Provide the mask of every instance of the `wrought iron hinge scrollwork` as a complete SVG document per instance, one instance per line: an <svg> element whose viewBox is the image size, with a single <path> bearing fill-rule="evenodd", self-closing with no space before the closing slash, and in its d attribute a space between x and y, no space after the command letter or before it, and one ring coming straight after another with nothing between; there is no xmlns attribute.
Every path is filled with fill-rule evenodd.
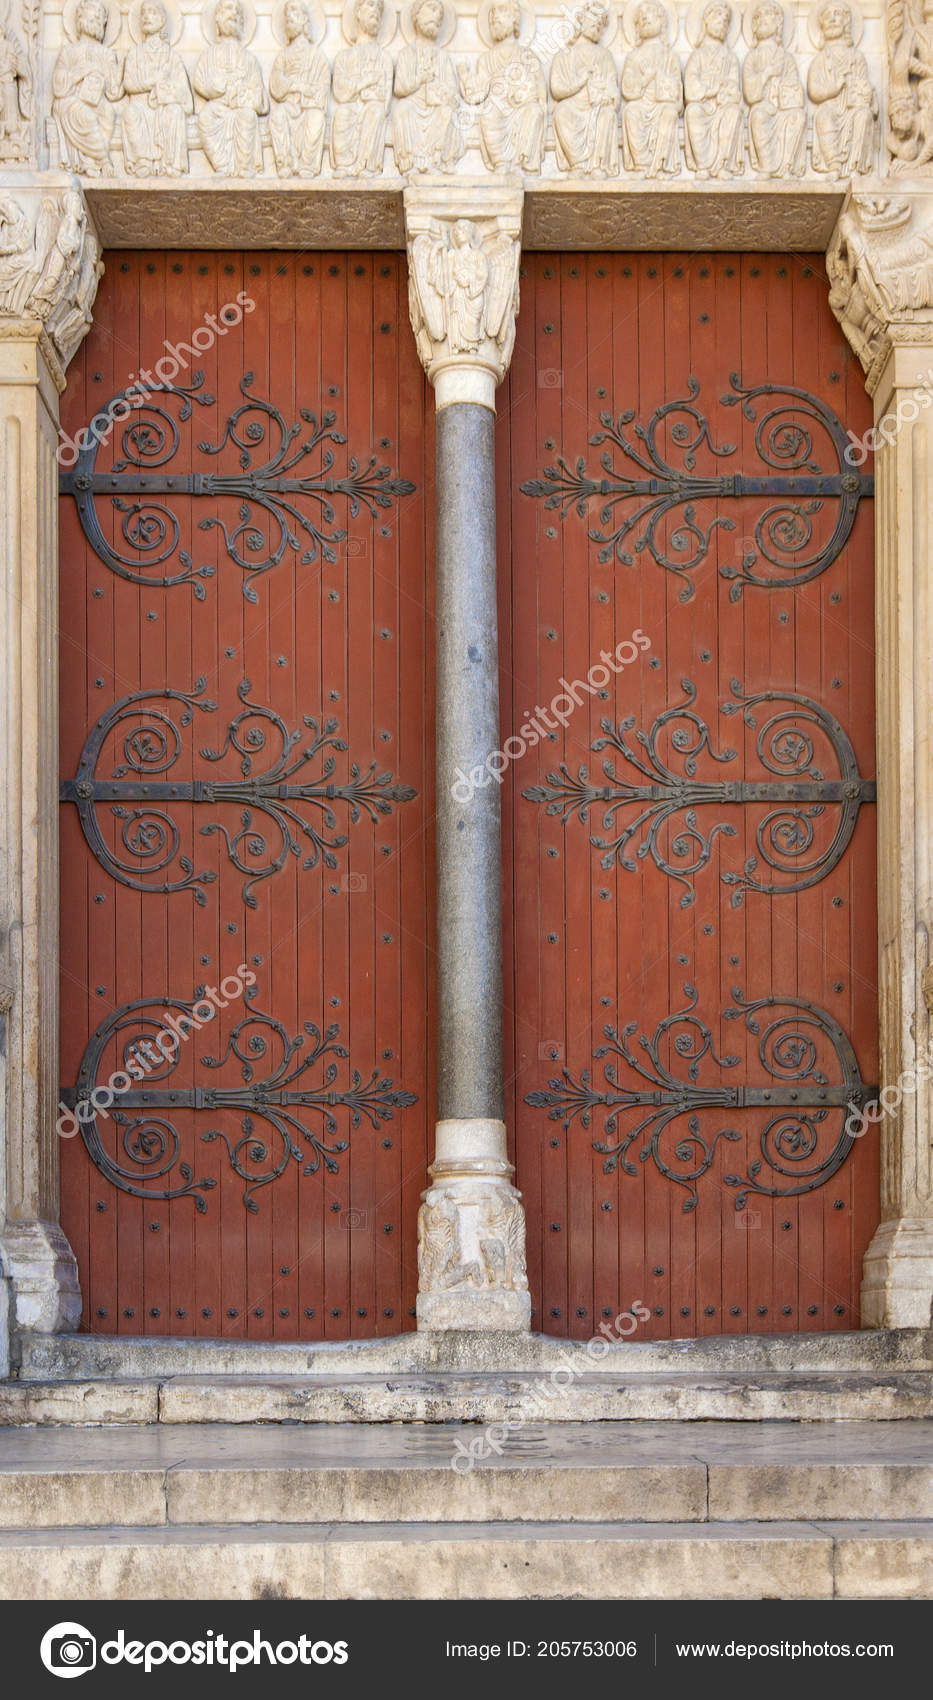
<svg viewBox="0 0 933 1700"><path fill-rule="evenodd" d="M634 553L648 552L656 563L682 580L681 601L694 596L693 571L707 558L715 530L735 531L736 519L721 512L704 521L697 517L697 503L711 499L720 504L758 496L767 501L754 520L754 547L745 548L739 561L720 563L720 576L732 580L730 600L739 600L746 585L767 589L794 588L821 575L837 558L851 534L862 498L873 495L873 477L854 469L845 456L850 441L837 415L816 396L793 385L764 384L748 388L732 373L732 392L721 397L723 406L740 406L746 419L755 423L755 447L760 465L751 471L697 474L696 455L704 446L717 460L735 455L735 443L714 443L709 420L695 404L701 388L695 378L688 379L688 395L658 407L645 425L634 423L634 442L627 429L634 421L634 411L599 414L600 429L589 437L591 446L608 445L600 457L600 473L593 475L582 455L572 464L563 456L544 470L544 477L525 481L520 490L566 518L572 508L582 519L597 502L601 529L590 529L589 537L600 544L599 561L632 564ZM816 542L813 518L828 501L837 504L831 535ZM836 464L827 471L815 459L814 427L823 431ZM616 452L641 473L627 474L616 465ZM675 521L666 544L661 530L668 519ZM755 404L775 398L759 418Z"/></svg>
<svg viewBox="0 0 933 1700"><path fill-rule="evenodd" d="M697 1182L710 1170L720 1141L739 1142L743 1134L733 1125L710 1131L701 1118L716 1111L760 1111L768 1118L757 1134L759 1152L743 1174L727 1173L721 1179L736 1192L735 1209L744 1209L750 1193L779 1198L801 1195L820 1187L838 1171L856 1142L851 1122L878 1093L863 1081L852 1044L832 1014L799 998L774 996L746 1001L738 988L732 988L733 1004L722 1011L723 1021L742 1021L756 1041L762 1080L737 1084L700 1081L701 1063L722 1072L740 1067L737 1054L718 1055L711 1027L694 1013L699 998L696 987L685 984L686 1007L661 1019L651 1037L639 1033L637 1053L630 1042L639 1029L636 1021L604 1029L605 1042L593 1051L597 1059L606 1058L603 1089L594 1084L587 1068L576 1078L567 1068L544 1089L527 1094L525 1103L543 1108L568 1131L576 1119L589 1131L595 1114L604 1115L604 1137L593 1141L593 1150L604 1156L603 1171L637 1175L630 1151L689 1194L681 1208L691 1212L698 1204ZM619 1126L628 1110L634 1115Z"/></svg>
<svg viewBox="0 0 933 1700"><path fill-rule="evenodd" d="M837 865L851 841L862 805L876 800L876 783L861 776L852 743L839 721L824 706L801 694L774 689L745 696L737 680L730 681L734 700L720 705L723 715L740 715L755 737L756 756L768 777L743 779L698 778L697 763L701 756L718 765L737 761L736 749L715 750L710 728L693 707L697 688L686 678L681 681L685 699L662 712L647 731L635 729L636 749L625 736L635 728L635 719L601 720L602 736L591 744L593 752L609 751L622 758L642 782L617 775L613 754L602 762L603 784L593 783L584 764L574 774L564 762L547 776L547 784L527 788L522 795L567 823L576 816L587 825L591 807L603 804L602 833L590 837L593 847L602 851L601 865L635 871L638 859L650 858L658 869L684 885L683 908L694 902L693 877L709 863L716 837L736 837L736 826L722 821L704 826L699 812L711 805L777 803L754 826L758 854L748 857L741 873L727 869L720 878L733 889L732 905L738 907L747 891L773 896L802 891L824 879ZM828 778L818 763L817 744L836 764L836 774ZM819 841L816 826L825 815L828 829ZM760 725L755 711L774 707ZM667 737L672 755L661 745ZM676 755L680 772L670 764Z"/></svg>
<svg viewBox="0 0 933 1700"><path fill-rule="evenodd" d="M114 397L88 427L89 443L79 451L74 467L60 476L59 490L74 497L82 528L95 553L116 575L140 585L168 587L190 582L198 600L205 598L204 580L214 575L212 565L195 565L191 551L180 548L181 526L170 497L239 501L235 525L215 513L198 519L199 530L220 529L229 559L243 571L243 595L251 602L258 600L252 581L278 564L287 549L300 554L301 562L337 560L335 545L347 537L347 531L336 527L337 502L345 503L351 518L366 510L373 516L416 488L370 454L368 461L351 454L346 475L334 477L334 445L346 444L346 436L336 428L336 412L328 409L319 416L302 407L299 421L288 426L280 410L250 392L255 376L248 371L239 383L245 401L227 418L219 442L199 441L199 452L214 457L230 446L238 450L239 472L193 471L172 466L181 441L177 423L189 420L194 406L213 407L216 398L202 390L205 374L197 372L188 386L152 385L143 401L133 386ZM108 498L120 516L121 544L108 542L95 504ZM122 453L107 471L97 469L98 453L109 430L118 431ZM117 408L136 417L120 426L108 422ZM316 470L295 474L310 456L318 459ZM267 522L271 537L265 538L260 520ZM266 459L253 464L262 449Z"/></svg>
<svg viewBox="0 0 933 1700"><path fill-rule="evenodd" d="M335 752L347 751L335 719L319 722L307 714L303 723L311 735L304 748L296 748L304 734L289 730L279 714L250 700L251 681L243 680L237 691L244 708L228 723L221 748L201 747L198 753L206 763L216 763L232 753L239 758L240 778L179 780L166 777L182 756L182 729L191 726L196 711L214 713L217 705L203 695L207 682L201 678L191 693L170 689L136 692L116 701L95 724L86 741L74 778L61 783L60 800L75 804L86 841L100 864L113 878L135 890L165 894L191 889L197 904L205 904L204 886L217 878L212 871L197 871L191 856L181 853L181 836L170 804L192 803L199 808L239 804L241 811L236 831L219 820L200 825L201 835L222 837L231 864L244 875L243 900L248 907L256 907L255 885L282 869L289 855L301 858L303 868L338 866L336 852L349 842L347 833L338 833L338 808L344 809L352 824L390 814L394 803L414 799L415 789L393 783L393 775L372 762L366 771L353 761L346 782L335 781ZM121 848L111 849L101 829L96 810L106 803L120 825ZM100 757L111 735L118 739L121 758L107 779L97 773ZM304 778L309 763L320 763L318 776ZM163 705L178 705L175 719Z"/></svg>
<svg viewBox="0 0 933 1700"><path fill-rule="evenodd" d="M341 1059L349 1058L335 1024L323 1030L306 1021L303 1032L291 1038L282 1023L253 1007L233 1028L221 1056L201 1055L200 1062L208 1070L239 1062L242 1085L168 1087L184 1049L169 1024L172 1018L196 1031L202 1024L195 1015L202 1006L168 998L146 998L119 1006L95 1032L84 1054L75 1087L62 1090L62 1103L75 1110L84 1144L98 1171L119 1190L136 1197L169 1201L184 1196L193 1198L198 1212L207 1210L205 1194L218 1185L215 1176L198 1176L192 1162L182 1158L183 1141L171 1118L183 1110L212 1113L231 1112L241 1117L237 1138L214 1126L201 1133L202 1142L224 1144L231 1168L244 1183L243 1203L250 1212L256 1212L255 1191L276 1181L293 1160L307 1177L322 1168L334 1175L349 1141L338 1138L338 1114L344 1111L353 1131L365 1120L375 1129L418 1099L374 1070L368 1081L354 1067L348 1087L337 1086ZM117 1130L118 1154L107 1150L98 1124L102 1063L109 1047L116 1047L119 1074L144 1083L119 1093L107 1113ZM320 1080L312 1085L305 1076L320 1065ZM267 1073L257 1076L256 1066L268 1058ZM310 1116L319 1118L318 1128L307 1125ZM167 1180L174 1170L178 1178L173 1185ZM311 1048L299 1058L307 1038Z"/></svg>

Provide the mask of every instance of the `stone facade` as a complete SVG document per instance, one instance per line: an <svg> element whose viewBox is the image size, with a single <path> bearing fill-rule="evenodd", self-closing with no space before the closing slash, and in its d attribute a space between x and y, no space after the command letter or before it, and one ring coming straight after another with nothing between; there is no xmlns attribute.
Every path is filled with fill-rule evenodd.
<svg viewBox="0 0 933 1700"><path fill-rule="evenodd" d="M519 247L827 247L832 305L866 373L881 431L877 528L882 1085L895 1087L930 1041L933 915L929 658L933 645L929 582L933 436L928 407L933 350L933 26L920 0L865 6L830 0L792 12L770 0L739 9L717 0L684 8L633 0L621 11L587 0L577 12L494 0L461 12L448 0L348 0L343 9L300 0L279 6L139 0L124 12L105 0L13 1L0 28L0 528L5 568L1 754L6 777L0 994L7 1034L2 1118L0 1293L16 1330L70 1331L81 1313L74 1261L58 1226L54 1110L57 1068L56 606L57 564L55 433L65 366L90 325L103 245L408 245L412 331L438 400L439 516L446 514L443 463L469 452L480 483L488 474L495 389L507 369L516 325ZM420 1327L430 1330L526 1331L529 1315L520 1195L511 1184L501 1106L498 813L490 810L469 845L439 831L442 1099L435 1165L419 1223ZM864 1321L874 1327L930 1326L933 1295L933 1105L928 1084L902 1099L884 1143L881 1224L865 1263ZM471 578L456 515L438 531L445 601L455 628L482 627L495 660L494 552ZM447 752L466 748L471 704L442 665L438 736ZM477 919L477 948L464 954L456 931L466 902ZM493 490L488 480L474 509L492 536Z"/></svg>

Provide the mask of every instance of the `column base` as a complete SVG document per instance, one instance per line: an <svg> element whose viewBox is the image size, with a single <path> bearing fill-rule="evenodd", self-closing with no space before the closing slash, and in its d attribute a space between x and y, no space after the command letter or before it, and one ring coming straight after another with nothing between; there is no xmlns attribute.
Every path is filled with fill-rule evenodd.
<svg viewBox="0 0 933 1700"><path fill-rule="evenodd" d="M525 1225L520 1193L511 1185L512 1166L507 1161L505 1124L493 1119L467 1118L441 1121L436 1130L436 1158L429 1171L434 1182L423 1195L418 1224L419 1293L417 1303L418 1330L451 1331L529 1331L531 1306L525 1264Z"/></svg>
<svg viewBox="0 0 933 1700"><path fill-rule="evenodd" d="M10 1333L15 1329L44 1333L73 1332L79 1324L82 1307L76 1260L60 1225L32 1219L8 1222L0 1234L0 1254L9 1284Z"/></svg>
<svg viewBox="0 0 933 1700"><path fill-rule="evenodd" d="M868 1328L929 1328L933 1322L933 1219L904 1216L881 1223L865 1255L861 1291L861 1326Z"/></svg>

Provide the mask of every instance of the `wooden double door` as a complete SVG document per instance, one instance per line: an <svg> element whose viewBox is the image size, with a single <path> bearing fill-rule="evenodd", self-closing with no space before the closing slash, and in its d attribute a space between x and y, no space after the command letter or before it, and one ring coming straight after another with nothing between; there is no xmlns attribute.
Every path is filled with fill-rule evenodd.
<svg viewBox="0 0 933 1700"><path fill-rule="evenodd" d="M61 541L62 1091L63 1224L80 1263L87 1329L109 1332L320 1339L395 1333L414 1326L417 1207L431 1153L433 1121L433 412L408 323L404 255L132 253L110 255L92 330L69 375L64 432L94 431L63 456ZM876 1075L871 481L844 460L845 433L870 423L860 375L829 312L820 261L787 256L526 255L516 349L497 412L507 1112L526 1209L535 1329L582 1336L637 1304L638 1337L856 1326L860 1258L877 1221L877 1132L845 1132Z"/></svg>

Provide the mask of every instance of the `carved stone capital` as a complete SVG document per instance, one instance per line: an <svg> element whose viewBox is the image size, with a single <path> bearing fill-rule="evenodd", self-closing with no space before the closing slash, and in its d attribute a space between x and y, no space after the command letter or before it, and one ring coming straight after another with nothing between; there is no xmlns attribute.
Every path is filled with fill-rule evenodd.
<svg viewBox="0 0 933 1700"><path fill-rule="evenodd" d="M829 302L866 373L866 387L873 394L892 347L906 340L933 344L933 188L850 194L838 220L827 254L827 272L830 284Z"/></svg>
<svg viewBox="0 0 933 1700"><path fill-rule="evenodd" d="M419 356L435 390L438 409L456 402L474 402L494 410L494 390L504 377L511 359L519 300L519 268L523 196L519 185L444 185L406 188L404 200L409 272L409 308Z"/></svg>
<svg viewBox="0 0 933 1700"><path fill-rule="evenodd" d="M499 1121L478 1119L440 1121L436 1131L436 1157L430 1169L433 1183L424 1194L418 1218L418 1327L423 1330L527 1330L530 1324L530 1299L526 1272L524 1215L520 1194L511 1183L512 1168L505 1156L505 1126Z"/></svg>
<svg viewBox="0 0 933 1700"><path fill-rule="evenodd" d="M63 371L90 327L92 308L103 267L100 244L77 180L62 173L44 177L36 175L15 185L0 183L0 339L32 334L40 340L54 379L63 387Z"/></svg>

